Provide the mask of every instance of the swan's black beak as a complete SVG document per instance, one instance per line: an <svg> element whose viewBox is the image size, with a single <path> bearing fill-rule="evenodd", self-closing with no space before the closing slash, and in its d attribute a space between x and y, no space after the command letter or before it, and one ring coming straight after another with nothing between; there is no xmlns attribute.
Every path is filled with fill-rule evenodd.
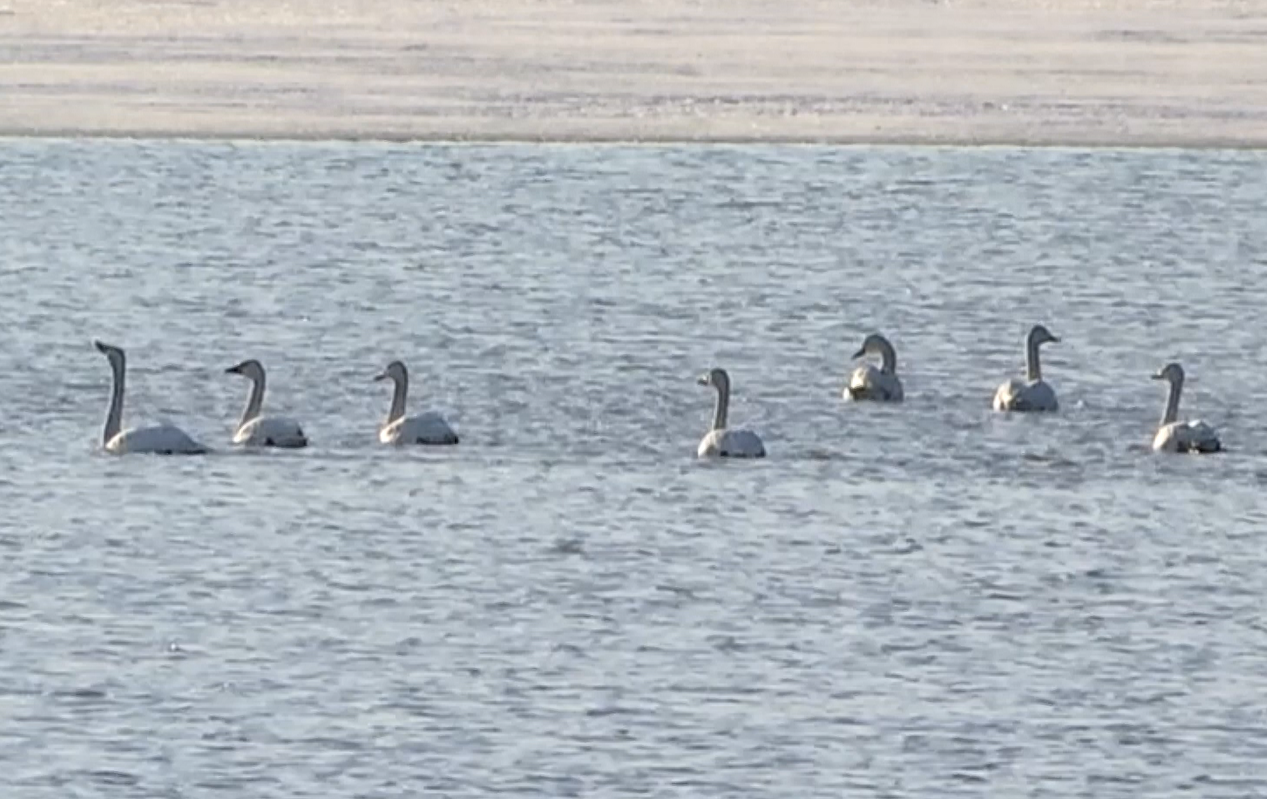
<svg viewBox="0 0 1267 799"><path fill-rule="evenodd" d="M696 381L698 385L703 385L705 386L710 384L709 376L705 374L698 377Z"/></svg>
<svg viewBox="0 0 1267 799"><path fill-rule="evenodd" d="M1057 336L1053 336L1050 338L1050 342L1055 343L1060 343L1061 339Z"/></svg>
<svg viewBox="0 0 1267 799"><path fill-rule="evenodd" d="M863 357L866 353L864 348L860 349L852 355L852 359L857 359Z"/></svg>
<svg viewBox="0 0 1267 799"><path fill-rule="evenodd" d="M96 349L103 354L108 354L108 347L104 343L99 340L93 340L93 344Z"/></svg>
<svg viewBox="0 0 1267 799"><path fill-rule="evenodd" d="M1160 372L1158 372L1151 375L1150 378L1156 380L1164 379L1164 375Z"/></svg>
<svg viewBox="0 0 1267 799"><path fill-rule="evenodd" d="M379 382L387 379L390 377L386 372L376 375L373 379L374 382Z"/></svg>
<svg viewBox="0 0 1267 799"><path fill-rule="evenodd" d="M240 366L233 366L225 369L225 374L240 374L241 370Z"/></svg>

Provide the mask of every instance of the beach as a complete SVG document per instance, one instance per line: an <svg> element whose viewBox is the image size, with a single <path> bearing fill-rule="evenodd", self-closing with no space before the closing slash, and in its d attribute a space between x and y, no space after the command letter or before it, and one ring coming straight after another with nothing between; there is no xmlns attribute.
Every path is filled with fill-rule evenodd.
<svg viewBox="0 0 1267 799"><path fill-rule="evenodd" d="M520 141L686 141L1259 147L1267 145L1267 3L1202 0L1016 3L982 0L859 2L774 2L770 0L605 2L502 0L483 2L269 2L265 0L0 0L0 134L23 136L127 136L144 137Z"/></svg>

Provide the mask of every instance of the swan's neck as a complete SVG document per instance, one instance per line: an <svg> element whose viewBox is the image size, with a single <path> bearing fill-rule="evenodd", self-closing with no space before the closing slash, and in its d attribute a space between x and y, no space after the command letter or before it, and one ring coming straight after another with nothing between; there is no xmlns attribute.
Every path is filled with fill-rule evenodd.
<svg viewBox="0 0 1267 799"><path fill-rule="evenodd" d="M1168 396L1165 410L1160 423L1163 426L1173 423L1177 418L1183 384L1183 379L1177 379L1170 382Z"/></svg>
<svg viewBox="0 0 1267 799"><path fill-rule="evenodd" d="M406 400L408 387L408 378L404 374L395 379L394 384L394 390L392 402L386 422L389 425L403 417L405 413Z"/></svg>
<svg viewBox="0 0 1267 799"><path fill-rule="evenodd" d="M113 378L112 394L103 432L103 445L107 444L120 432L125 384L125 364L121 361L111 363Z"/></svg>
<svg viewBox="0 0 1267 799"><path fill-rule="evenodd" d="M897 359L896 352L891 345L886 344L880 348L880 354L882 359L881 370L882 373L891 375L896 373Z"/></svg>
<svg viewBox="0 0 1267 799"><path fill-rule="evenodd" d="M723 383L716 386L717 390L717 394L711 430L721 430L726 428L728 419L729 391L729 386Z"/></svg>
<svg viewBox="0 0 1267 799"><path fill-rule="evenodd" d="M1039 352L1039 345L1036 339L1029 337L1026 343L1026 377L1028 381L1033 382L1041 380L1041 372Z"/></svg>
<svg viewBox="0 0 1267 799"><path fill-rule="evenodd" d="M239 429L260 415L265 389L265 376L252 377L252 389L238 425Z"/></svg>

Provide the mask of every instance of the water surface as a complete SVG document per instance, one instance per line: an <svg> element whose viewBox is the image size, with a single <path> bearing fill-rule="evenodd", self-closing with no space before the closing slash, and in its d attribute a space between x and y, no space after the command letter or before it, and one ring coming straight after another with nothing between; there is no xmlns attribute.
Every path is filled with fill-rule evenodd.
<svg viewBox="0 0 1267 799"><path fill-rule="evenodd" d="M1249 796L1265 790L1263 625L1267 362L1261 326L1267 246L1265 160L1257 153L901 148L272 145L11 140L0 144L0 392L7 409L0 421L0 756L7 796L817 796ZM128 424L170 419L220 451L202 459L108 458L97 451L110 377L93 337L128 349ZM227 445L248 384L223 369L252 356L270 370L266 409L300 418L314 443L306 452L243 454ZM412 368L411 410L441 409L463 436L456 450L390 451L375 444L390 389L370 379L394 357ZM1148 376L1170 359L1189 370L1183 411L1217 425L1229 450L1219 457L1155 457L1147 449L1165 394ZM1058 416L1011 419L988 411L994 386L1023 368L1023 333L1040 320L1064 340L1044 349L1044 367L1063 404ZM771 456L763 462L697 463L712 396L693 379L713 364L729 368L736 391L730 420L759 431ZM900 407L849 405L839 399L854 349L875 329L894 340L909 399Z"/></svg>

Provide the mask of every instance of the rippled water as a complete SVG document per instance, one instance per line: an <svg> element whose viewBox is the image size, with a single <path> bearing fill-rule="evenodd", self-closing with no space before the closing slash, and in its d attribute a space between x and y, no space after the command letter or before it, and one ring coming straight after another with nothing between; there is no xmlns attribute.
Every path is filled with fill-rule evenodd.
<svg viewBox="0 0 1267 799"><path fill-rule="evenodd" d="M1267 159L1260 153L767 147L399 146L8 141L0 144L0 398L0 753L6 797L399 796L1249 796L1267 791L1264 485L1267 480L1267 365L1262 322L1267 261ZM128 348L128 424L171 419L220 451L204 458L106 457L97 451L110 377L92 337ZM268 409L300 418L314 442L307 451L243 455L226 446L247 385L223 369L248 356L269 367ZM369 379L397 356L413 370L412 410L442 409L463 436L456 450L388 451L374 440L390 391ZM1188 367L1184 411L1219 426L1229 452L1215 457L1155 457L1147 448L1165 393L1148 375L1172 358ZM1064 340L1043 350L1063 411L1050 418L1003 418L988 411L993 387L1022 368L1021 336L1039 320ZM771 454L764 462L697 463L712 396L693 379L712 364L729 368L737 390L731 420L757 429ZM909 399L901 408L845 405L838 398L855 348L874 329L895 341Z"/></svg>

